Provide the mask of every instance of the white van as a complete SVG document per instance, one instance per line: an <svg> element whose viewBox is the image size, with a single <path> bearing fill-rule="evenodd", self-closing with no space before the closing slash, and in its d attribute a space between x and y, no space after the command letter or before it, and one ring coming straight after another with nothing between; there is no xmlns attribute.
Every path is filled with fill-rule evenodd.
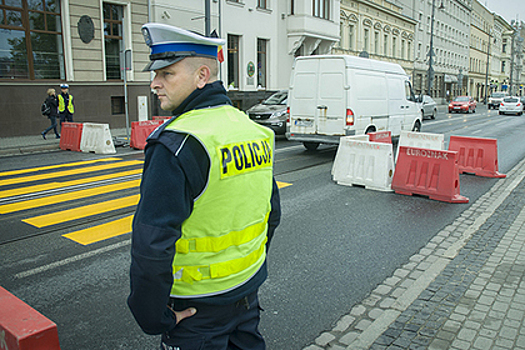
<svg viewBox="0 0 525 350"><path fill-rule="evenodd" d="M295 60L291 75L288 103L289 111L289 126L288 139L302 142L308 150L314 150L322 143L338 144L341 136L358 135L376 131L390 131L393 137L399 136L402 130L420 131L422 123L420 110L413 93L409 79L402 67L397 64L347 55L319 55L299 57Z"/></svg>

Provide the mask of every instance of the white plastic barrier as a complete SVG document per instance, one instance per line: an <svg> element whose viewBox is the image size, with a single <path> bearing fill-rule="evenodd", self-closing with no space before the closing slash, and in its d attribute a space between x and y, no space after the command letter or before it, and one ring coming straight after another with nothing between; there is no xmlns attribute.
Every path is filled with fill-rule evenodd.
<svg viewBox="0 0 525 350"><path fill-rule="evenodd" d="M388 144L379 142L369 142L365 140L358 140L342 136L339 146L333 168L333 180L339 184L348 186L357 185L363 186L368 189L383 191L392 191L391 186L394 170L393 149L392 144Z"/></svg>
<svg viewBox="0 0 525 350"><path fill-rule="evenodd" d="M405 131L401 131L398 145L398 149L402 146L421 148L427 149L438 150L445 150L444 139L444 134L425 133L419 132ZM395 160L397 164L398 153L396 153Z"/></svg>
<svg viewBox="0 0 525 350"><path fill-rule="evenodd" d="M348 136L344 136L340 138L340 143L343 142L343 139L353 140L360 141L369 141L369 135L367 134L363 134L365 135ZM336 155L332 169L331 175L333 176L336 170L337 165L340 164L340 161L338 161L338 158L340 154L339 150L336 154Z"/></svg>
<svg viewBox="0 0 525 350"><path fill-rule="evenodd" d="M116 152L110 130L108 124L83 123L82 136L81 135L80 150L83 152L93 152L97 154L115 154Z"/></svg>

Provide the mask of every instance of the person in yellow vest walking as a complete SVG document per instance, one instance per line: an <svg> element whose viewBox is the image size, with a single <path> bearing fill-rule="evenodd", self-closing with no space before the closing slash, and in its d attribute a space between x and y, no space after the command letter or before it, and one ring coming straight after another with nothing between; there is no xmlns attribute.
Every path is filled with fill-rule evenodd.
<svg viewBox="0 0 525 350"><path fill-rule="evenodd" d="M60 121L60 125L62 128L62 123L66 121L69 122L73 122L73 115L75 111L73 97L69 92L69 84L60 84L61 92L58 96L58 108Z"/></svg>
<svg viewBox="0 0 525 350"><path fill-rule="evenodd" d="M144 167L140 189L141 198L135 213L132 229L129 308L143 331L150 335L161 334L161 349L196 350L225 350L230 349L265 350L265 342L258 329L260 314L258 290L267 277L267 252L281 215L279 192L273 173L275 147L273 131L250 120L246 114L233 107L222 82L218 80L217 48L226 42L222 39L204 37L176 27L149 22L141 28L146 42L151 49L150 62L144 70L156 72L150 87L156 91L162 109L172 111L173 117L152 133L147 140Z"/></svg>

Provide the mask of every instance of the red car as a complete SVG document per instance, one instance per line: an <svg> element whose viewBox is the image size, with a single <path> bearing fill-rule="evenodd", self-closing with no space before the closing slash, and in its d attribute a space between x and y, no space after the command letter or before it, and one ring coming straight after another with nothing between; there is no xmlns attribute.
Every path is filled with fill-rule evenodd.
<svg viewBox="0 0 525 350"><path fill-rule="evenodd" d="M456 112L471 113L475 113L476 106L476 102L472 97L468 96L458 96L451 102L450 103L448 107L448 111L449 113Z"/></svg>

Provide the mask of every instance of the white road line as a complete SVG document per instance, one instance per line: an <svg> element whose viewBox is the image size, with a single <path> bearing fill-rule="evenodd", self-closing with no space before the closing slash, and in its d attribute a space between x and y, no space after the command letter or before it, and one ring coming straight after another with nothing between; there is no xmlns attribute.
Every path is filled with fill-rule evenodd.
<svg viewBox="0 0 525 350"><path fill-rule="evenodd" d="M19 273L14 276L17 279L19 279L31 276L40 273L75 262L94 256L98 254L117 249L131 244L131 239L129 239L124 241L85 253L78 255L70 257L66 259L54 262L50 264L44 265L34 269L29 270Z"/></svg>

